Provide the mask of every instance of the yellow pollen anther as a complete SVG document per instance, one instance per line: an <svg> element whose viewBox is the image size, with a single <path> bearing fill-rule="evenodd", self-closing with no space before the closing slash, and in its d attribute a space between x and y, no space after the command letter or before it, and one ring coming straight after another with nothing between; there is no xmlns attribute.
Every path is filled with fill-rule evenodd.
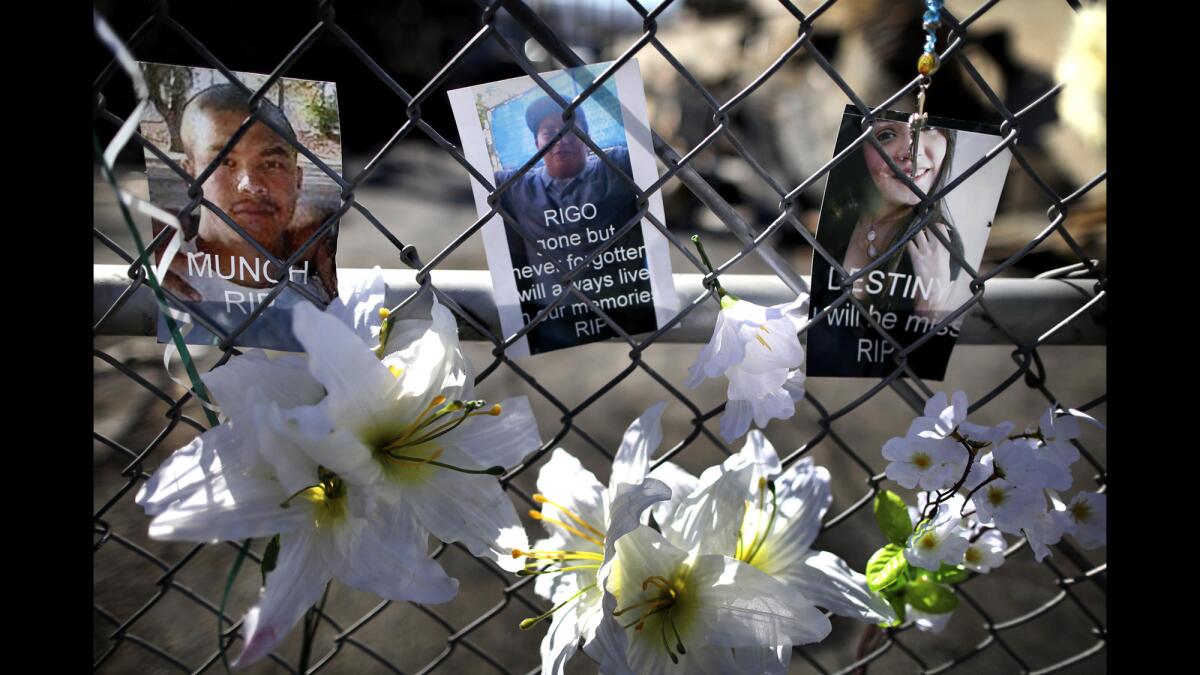
<svg viewBox="0 0 1200 675"><path fill-rule="evenodd" d="M761 335L756 334L755 337L758 342L769 351L774 351L771 347Z"/></svg>
<svg viewBox="0 0 1200 675"><path fill-rule="evenodd" d="M403 374L403 369L397 366L389 365L388 368L389 372L395 377L398 378Z"/></svg>
<svg viewBox="0 0 1200 675"><path fill-rule="evenodd" d="M386 320L390 316L390 312L387 308L381 307L379 310L379 314L380 318Z"/></svg>
<svg viewBox="0 0 1200 675"><path fill-rule="evenodd" d="M488 414L492 416L499 416L502 411L500 404L495 404L489 409Z"/></svg>

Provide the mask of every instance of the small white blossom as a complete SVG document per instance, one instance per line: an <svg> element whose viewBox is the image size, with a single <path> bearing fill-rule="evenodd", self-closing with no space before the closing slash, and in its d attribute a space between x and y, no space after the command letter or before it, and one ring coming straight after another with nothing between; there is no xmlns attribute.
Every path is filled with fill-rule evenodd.
<svg viewBox="0 0 1200 675"><path fill-rule="evenodd" d="M1001 533L995 530L987 530L974 542L970 543L964 554L962 564L970 570L980 573L986 573L1002 565L1005 560L1003 553L1006 547L1005 541Z"/></svg>
<svg viewBox="0 0 1200 675"><path fill-rule="evenodd" d="M941 504L930 521L919 527L911 534L905 548L905 557L911 565L930 570L937 570L942 563L956 565L961 562L969 543L960 527L962 519L958 512L952 510L950 504Z"/></svg>
<svg viewBox="0 0 1200 675"><path fill-rule="evenodd" d="M883 444L882 455L890 462L885 469L886 476L909 490L919 485L923 490L940 490L952 486L965 469L968 456L967 450L956 442L923 438L905 438L895 437Z"/></svg>
<svg viewBox="0 0 1200 675"><path fill-rule="evenodd" d="M1067 522L1067 531L1086 549L1093 549L1106 545L1106 495L1102 493L1086 492L1078 492L1066 506Z"/></svg>
<svg viewBox="0 0 1200 675"><path fill-rule="evenodd" d="M1065 511L1058 508L1062 506L1060 502L1055 501L1055 507L1045 511L1032 517L1022 530L1033 552L1036 561L1040 562L1051 554L1049 547L1059 542L1068 525Z"/></svg>
<svg viewBox="0 0 1200 675"><path fill-rule="evenodd" d="M1013 485L1004 479L995 479L979 488L970 500L975 507L979 521L985 524L993 524L999 531L1016 534L1023 528L1030 526L1045 512L1045 500L1040 490Z"/></svg>
<svg viewBox="0 0 1200 675"><path fill-rule="evenodd" d="M1026 488L1038 489L1047 487L1049 479L1044 461L1038 456L1034 441L1027 439L1019 439L1004 442L982 458L979 465L979 473L975 473L967 479L970 482L981 474L984 479L993 475L1006 480L1009 484ZM974 483L971 487L978 485L980 481Z"/></svg>

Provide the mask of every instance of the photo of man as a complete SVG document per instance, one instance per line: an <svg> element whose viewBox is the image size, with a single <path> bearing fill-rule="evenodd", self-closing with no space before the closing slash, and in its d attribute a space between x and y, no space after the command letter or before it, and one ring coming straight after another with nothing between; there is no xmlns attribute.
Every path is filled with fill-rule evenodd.
<svg viewBox="0 0 1200 675"><path fill-rule="evenodd" d="M466 158L481 174L492 177L491 187L472 180L472 190L479 215L495 211L482 230L502 330L509 335L533 324L507 351L516 358L576 346L629 334L649 333L669 321L677 310L667 239L644 217L638 220L638 191L656 182L658 175L638 63L632 59L595 87L596 78L612 64L602 63L540 74L540 83L526 76L448 91ZM664 218L660 191L648 195L647 211L661 222ZM569 123L564 121L563 101L574 101ZM562 281L568 273L578 294Z"/></svg>
<svg viewBox="0 0 1200 675"><path fill-rule="evenodd" d="M261 100L258 120L225 152L227 144L251 113L248 90L202 69L144 63L150 81L160 86L151 94L161 121L150 115L142 125L142 134L160 142L160 150L178 156L178 166L190 176L202 175L215 160L220 160L201 185L205 202L197 212L183 213L187 200L185 180L147 150L151 202L179 214L183 239L162 284L186 304L187 308L228 333L237 329L285 277L293 286L285 287L264 311L234 342L239 345L283 349L299 349L290 329L290 308L311 298L324 303L337 296L334 234L320 238L302 252L290 271L278 269L271 257L283 263L296 254L338 208L337 187L274 129L284 131L306 143L311 140L334 168L340 168L340 129L328 122L330 111L336 121L336 92L331 83L282 80L274 100ZM189 343L214 343L220 338L199 324L186 335ZM254 90L258 76L247 75L247 88ZM165 225L155 222L155 235Z"/></svg>
<svg viewBox="0 0 1200 675"><path fill-rule="evenodd" d="M583 222L616 225L619 229L636 214L636 196L627 179L619 175L588 148L578 136L568 132L555 142L544 156L544 162L525 173L501 196L500 203L531 237L538 238L560 234ZM523 117L539 151L547 145L564 126L561 107L546 95L531 102ZM632 173L627 147L614 146L603 150L627 177ZM583 133L588 133L587 114L582 107L575 112L575 124ZM496 172L497 185L507 182L516 170Z"/></svg>

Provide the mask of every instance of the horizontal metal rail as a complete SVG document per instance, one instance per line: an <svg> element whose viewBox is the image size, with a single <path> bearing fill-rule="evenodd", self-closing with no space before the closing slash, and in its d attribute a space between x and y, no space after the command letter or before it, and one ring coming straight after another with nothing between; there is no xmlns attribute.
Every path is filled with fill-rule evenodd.
<svg viewBox="0 0 1200 675"><path fill-rule="evenodd" d="M1062 321L1063 317L1084 310L1039 344L1106 345L1106 304L1103 298L1094 303L1096 281L1088 279L994 279L987 282L985 294L987 312L980 302L972 306L963 320L959 343L977 345L1030 344ZM432 270L432 283L496 335L501 335L490 274L487 270ZM134 336L155 335L158 310L152 291L142 283L100 327L97 335ZM761 304L777 304L791 301L795 296L777 275L721 275L721 284L736 296ZM93 265L93 324L97 323L133 282L125 265ZM718 303L709 299L689 313L676 328L667 331L658 340L679 343L706 343L711 337ZM395 306L418 290L415 270L392 269L384 271L388 306ZM701 274L674 274L674 280L680 308L694 302L705 293ZM338 270L343 283L357 280L369 270L348 268ZM460 318L461 338L468 340L483 340L483 336ZM400 314L419 311L420 302L407 305Z"/></svg>

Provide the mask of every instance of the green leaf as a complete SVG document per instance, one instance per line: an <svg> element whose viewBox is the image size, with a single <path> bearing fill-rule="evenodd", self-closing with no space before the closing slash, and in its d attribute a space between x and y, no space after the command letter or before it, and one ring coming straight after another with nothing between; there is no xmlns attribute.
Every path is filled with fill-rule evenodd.
<svg viewBox="0 0 1200 675"><path fill-rule="evenodd" d="M958 597L947 587L938 583L930 581L924 578L911 581L905 588L905 599L914 609L929 614L943 614L953 611L959 604Z"/></svg>
<svg viewBox="0 0 1200 675"><path fill-rule="evenodd" d="M895 621L891 623L880 624L885 627L895 627L901 625L904 621L906 617L906 606L905 593L902 588L901 590L888 592L883 595L884 599L888 602L894 611L897 617Z"/></svg>
<svg viewBox="0 0 1200 675"><path fill-rule="evenodd" d="M265 587L267 575L275 569L280 548L280 538L277 533L269 542L263 554L262 558L261 569L263 584Z"/></svg>
<svg viewBox="0 0 1200 675"><path fill-rule="evenodd" d="M901 546L905 544L912 532L912 525L908 510L902 498L891 491L883 490L875 496L873 508L877 524L881 531L891 543Z"/></svg>
<svg viewBox="0 0 1200 675"><path fill-rule="evenodd" d="M866 577L870 590L878 592L893 585L899 581L903 581L908 564L901 546L894 544L887 544L872 555L866 566Z"/></svg>
<svg viewBox="0 0 1200 675"><path fill-rule="evenodd" d="M964 566L960 565L948 565L943 563L939 569L932 574L932 580L944 584L956 584L966 580L970 575Z"/></svg>

